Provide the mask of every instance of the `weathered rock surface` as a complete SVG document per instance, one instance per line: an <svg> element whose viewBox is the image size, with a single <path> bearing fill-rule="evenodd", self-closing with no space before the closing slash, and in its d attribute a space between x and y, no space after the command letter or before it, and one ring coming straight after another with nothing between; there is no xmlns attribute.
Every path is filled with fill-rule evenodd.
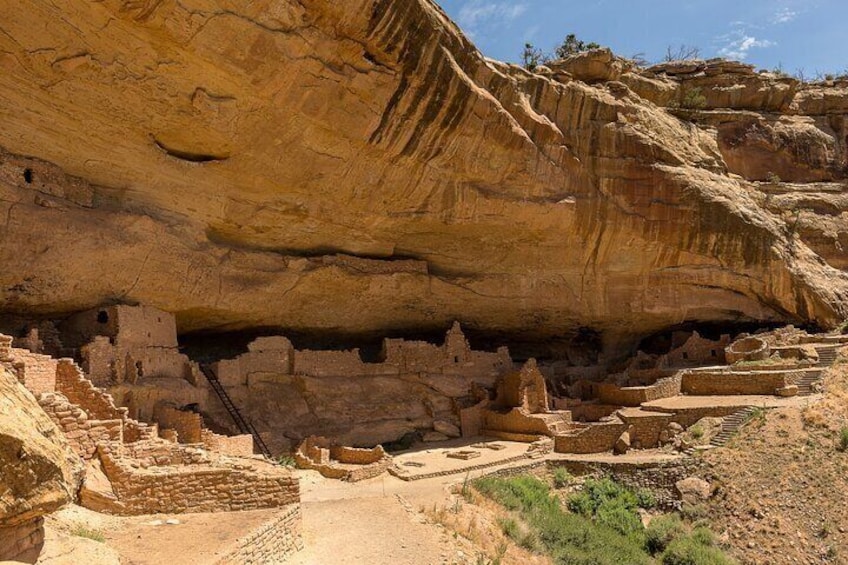
<svg viewBox="0 0 848 565"><path fill-rule="evenodd" d="M82 470L80 461L71 450L62 434L42 410L29 392L18 382L16 377L0 365L0 470L0 560L11 559L32 553L37 556L38 549L43 541L43 523L42 516L71 501L80 482Z"/></svg>
<svg viewBox="0 0 848 565"><path fill-rule="evenodd" d="M764 205L761 192L729 171L760 177L760 157L753 173L741 166L747 152L722 139L804 163L805 178L823 179L845 149L844 99L836 86L820 96L805 93L795 112L828 111L829 128L808 159L793 145L793 120L804 122L802 144L819 138L820 120L754 118L764 134L699 127L650 102L668 104L685 96L686 85L704 91L708 108L788 111L798 86L792 80L756 75L744 68L722 63L687 71L654 68L642 77L590 69L596 78L620 78L622 82L587 84L571 79L568 84L485 59L430 0L113 1L74 4L0 1L0 302L6 311L55 316L112 300L138 301L176 312L182 330L283 326L291 330L383 335L387 330L440 329L459 318L469 328L537 340L564 340L589 327L603 335L603 346L614 348L683 321L806 321L829 326L847 315L848 279L787 227L786 220Z"/></svg>

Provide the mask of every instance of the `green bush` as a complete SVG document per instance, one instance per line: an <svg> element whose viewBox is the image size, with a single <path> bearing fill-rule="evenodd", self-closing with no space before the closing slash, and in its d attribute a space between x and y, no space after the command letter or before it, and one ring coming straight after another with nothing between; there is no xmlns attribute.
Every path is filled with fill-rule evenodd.
<svg viewBox="0 0 848 565"><path fill-rule="evenodd" d="M653 509L657 504L656 498L653 492L647 489L641 489L636 492L637 503L640 508L647 509Z"/></svg>
<svg viewBox="0 0 848 565"><path fill-rule="evenodd" d="M84 538L92 540L101 543L105 542L105 536L101 531L87 528L87 527L80 525L71 530L71 534L75 536Z"/></svg>
<svg viewBox="0 0 848 565"><path fill-rule="evenodd" d="M677 515L672 514L655 518L650 523L646 530L646 548L649 553L656 555L663 552L671 542L685 532L685 526Z"/></svg>
<svg viewBox="0 0 848 565"><path fill-rule="evenodd" d="M553 473L553 481L554 487L559 489L567 487L571 483L573 478L570 474L565 468L561 467L557 467Z"/></svg>
<svg viewBox="0 0 848 565"><path fill-rule="evenodd" d="M843 426L840 430L839 434L839 438L837 448L839 451L844 452L848 451L848 427Z"/></svg>
<svg viewBox="0 0 848 565"><path fill-rule="evenodd" d="M612 501L629 510L634 511L639 507L639 500L633 492L606 477L601 479L589 479L584 484L582 492L571 496L568 501L569 507L573 512L589 517L594 516L602 504Z"/></svg>
<svg viewBox="0 0 848 565"><path fill-rule="evenodd" d="M681 107L687 109L702 109L707 106L707 101L706 97L702 95L700 88L696 87L689 90L685 93L680 103Z"/></svg>
<svg viewBox="0 0 848 565"><path fill-rule="evenodd" d="M609 479L587 480L582 492L569 497L568 506L574 513L567 512L545 483L533 477L523 476L505 479L491 477L478 479L473 483L479 492L515 512L517 516L499 520L500 527L512 540L531 551L548 554L557 565L648 565L656 562L649 554L662 555L662 562L672 565L723 565L733 563L714 545L712 533L698 526L687 536L686 528L677 516L657 517L646 531L637 512L641 497Z"/></svg>
<svg viewBox="0 0 848 565"><path fill-rule="evenodd" d="M690 535L679 537L670 543L662 555L662 565L735 565L735 561L724 554L719 548L712 545L712 533L709 534L710 543L705 545L705 534L696 532Z"/></svg>

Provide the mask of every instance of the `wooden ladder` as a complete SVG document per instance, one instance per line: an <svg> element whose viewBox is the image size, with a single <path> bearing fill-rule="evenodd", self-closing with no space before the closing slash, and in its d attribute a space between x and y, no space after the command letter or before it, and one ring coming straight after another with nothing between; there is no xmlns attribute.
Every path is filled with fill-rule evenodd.
<svg viewBox="0 0 848 565"><path fill-rule="evenodd" d="M218 379L214 371L207 364L200 364L200 369L230 415L241 433L246 434L251 434L257 446L262 454L271 459L271 453L261 436L252 424L244 418L221 383Z"/></svg>

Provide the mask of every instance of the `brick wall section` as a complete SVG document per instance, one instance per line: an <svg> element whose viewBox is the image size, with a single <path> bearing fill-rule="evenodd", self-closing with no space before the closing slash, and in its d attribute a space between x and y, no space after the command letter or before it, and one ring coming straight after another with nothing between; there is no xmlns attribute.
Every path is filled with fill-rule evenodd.
<svg viewBox="0 0 848 565"><path fill-rule="evenodd" d="M107 387L112 385L115 379L116 361L116 351L109 338L105 336L96 336L92 342L86 345L81 348L81 355L83 359L82 368L92 382L95 386Z"/></svg>
<svg viewBox="0 0 848 565"><path fill-rule="evenodd" d="M94 457L99 443L105 441L123 441L122 429L123 421L119 419L109 420L93 420L78 406L69 402L67 398L58 393L43 393L38 400L39 404L42 408L63 433L76 453L85 460L89 460Z"/></svg>
<svg viewBox="0 0 848 565"><path fill-rule="evenodd" d="M23 384L36 396L43 392L51 392L56 390L57 382L57 360L45 355L34 353L24 349L12 348L10 353L15 363L22 363L23 365L21 376Z"/></svg>
<svg viewBox="0 0 848 565"><path fill-rule="evenodd" d="M801 377L801 372L744 372L692 371L684 374L682 384L682 391L689 395L774 395L777 390L795 382Z"/></svg>
<svg viewBox="0 0 848 565"><path fill-rule="evenodd" d="M78 405L86 411L90 417L103 420L124 419L128 410L124 408L117 408L111 395L96 387L87 379L81 369L71 359L61 359L58 363L56 374L56 391L61 393L72 403Z"/></svg>
<svg viewBox="0 0 848 565"><path fill-rule="evenodd" d="M239 457L251 457L254 453L254 440L252 435L248 434L232 436L226 436L214 433L206 428L201 431L201 440L206 449L225 455Z"/></svg>
<svg viewBox="0 0 848 565"><path fill-rule="evenodd" d="M614 421L581 425L575 424L578 428L566 434L558 435L554 437L555 444L554 451L558 453L575 453L579 454L592 453L598 453L612 450L616 441L627 430L628 425L616 418Z"/></svg>
<svg viewBox="0 0 848 565"><path fill-rule="evenodd" d="M553 435L545 419L529 414L523 409L515 408L508 411L485 410L485 426L484 435L490 432L504 432L513 434L549 436Z"/></svg>
<svg viewBox="0 0 848 565"><path fill-rule="evenodd" d="M631 434L631 443L635 446L637 441L639 448L644 449L654 448L659 446L659 437L661 432L665 429L672 420L672 415L668 414L649 412L641 412L636 415L629 415L627 411L623 411L619 413L619 418L627 424L632 427Z"/></svg>
<svg viewBox="0 0 848 565"><path fill-rule="evenodd" d="M669 398L680 394L682 381L682 374L677 374L658 380L654 385L641 387L621 387L617 385L606 383L599 384L597 388L599 402L605 404L611 404L620 406L637 407L643 403L664 398Z"/></svg>
<svg viewBox="0 0 848 565"><path fill-rule="evenodd" d="M236 542L236 547L215 564L222 565L238 564L245 565L274 565L282 562L303 547L302 536L302 521L300 505L294 504L285 508L275 517Z"/></svg>
<svg viewBox="0 0 848 565"><path fill-rule="evenodd" d="M287 470L269 463L244 460L237 462L221 460L208 464L183 464L178 466L158 465L139 469L131 464L136 460L123 450L129 446L113 442L99 444L98 452L105 472L120 503L107 511L128 515L163 513L234 511L281 507L299 502L299 481ZM181 458L189 462L194 456L188 447L183 446L183 454L178 456L176 451L170 450L171 459ZM144 455L137 447L135 455ZM155 452L157 448L147 450Z"/></svg>
<svg viewBox="0 0 848 565"><path fill-rule="evenodd" d="M160 429L170 429L176 431L180 443L186 443L195 444L203 442L202 434L203 424L201 415L193 412L179 410L170 406L165 406L156 410L154 417L158 424Z"/></svg>

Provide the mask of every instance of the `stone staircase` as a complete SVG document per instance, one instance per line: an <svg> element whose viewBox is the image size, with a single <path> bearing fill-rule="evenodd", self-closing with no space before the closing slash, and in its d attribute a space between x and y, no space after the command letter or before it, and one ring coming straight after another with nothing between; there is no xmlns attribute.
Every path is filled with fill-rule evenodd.
<svg viewBox="0 0 848 565"><path fill-rule="evenodd" d="M818 366L823 367L830 367L835 363L837 356L837 350L838 346L832 345L825 346L816 346L815 348L819 356Z"/></svg>
<svg viewBox="0 0 848 565"><path fill-rule="evenodd" d="M798 388L798 396L811 396L814 392L814 385L821 381L823 370L817 370L815 371L805 371L804 376L802 377L795 383Z"/></svg>
<svg viewBox="0 0 848 565"><path fill-rule="evenodd" d="M729 440L744 424L756 409L754 406L749 406L724 418L722 422L720 431L711 441L711 445L718 447L724 446Z"/></svg>

